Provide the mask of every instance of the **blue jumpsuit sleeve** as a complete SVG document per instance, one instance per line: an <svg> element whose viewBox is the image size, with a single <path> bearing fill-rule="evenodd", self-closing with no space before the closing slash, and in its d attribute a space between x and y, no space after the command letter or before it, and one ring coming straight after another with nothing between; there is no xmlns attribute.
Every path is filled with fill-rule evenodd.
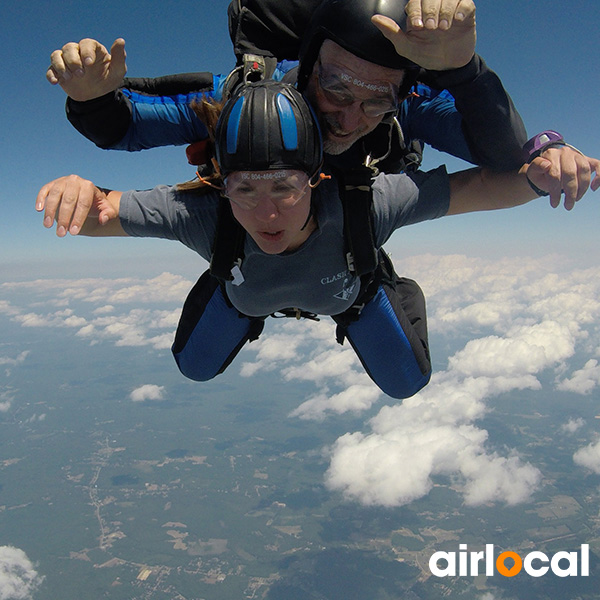
<svg viewBox="0 0 600 600"><path fill-rule="evenodd" d="M186 74L162 78L131 80L131 86L126 79L125 86L102 97L85 102L78 102L68 99L66 108L68 120L82 134L101 148L134 151L160 146L189 144L207 138L207 130L189 106L192 101L201 97L218 97L222 77L201 73L194 91L177 93L177 86L193 86L186 78ZM195 76L187 79L195 80Z"/></svg>
<svg viewBox="0 0 600 600"><path fill-rule="evenodd" d="M416 90L419 97L410 97L402 108L401 121L408 138L421 140L440 150L481 166L500 171L514 170L520 167L526 159L522 148L527 139L525 126L510 97L495 72L489 69L481 57L476 54L467 65L458 69L443 71L422 71L419 80L427 85L419 85Z"/></svg>
<svg viewBox="0 0 600 600"><path fill-rule="evenodd" d="M123 90L123 94L129 101L131 108L131 119L125 135L118 141L111 145L111 149L130 151L137 151L162 146L181 145L190 144L208 137L207 129L190 107L190 103L200 95L194 94L171 96L148 96L127 90Z"/></svg>
<svg viewBox="0 0 600 600"><path fill-rule="evenodd" d="M101 148L129 151L135 151L162 146L190 144L208 138L207 130L189 106L192 101L203 96L221 99L226 76L202 72L152 78L126 79L122 87L104 96L85 102L78 102L68 99L66 109L68 119L79 132ZM280 80L298 64L293 61L281 61L272 78Z"/></svg>

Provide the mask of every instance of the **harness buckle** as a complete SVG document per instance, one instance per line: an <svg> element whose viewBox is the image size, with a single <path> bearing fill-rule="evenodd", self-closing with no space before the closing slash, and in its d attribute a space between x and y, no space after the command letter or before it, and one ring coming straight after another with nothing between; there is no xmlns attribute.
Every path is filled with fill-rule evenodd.
<svg viewBox="0 0 600 600"><path fill-rule="evenodd" d="M355 267L354 258L353 254L350 251L346 253L346 260L348 268L350 272L355 272L356 268Z"/></svg>

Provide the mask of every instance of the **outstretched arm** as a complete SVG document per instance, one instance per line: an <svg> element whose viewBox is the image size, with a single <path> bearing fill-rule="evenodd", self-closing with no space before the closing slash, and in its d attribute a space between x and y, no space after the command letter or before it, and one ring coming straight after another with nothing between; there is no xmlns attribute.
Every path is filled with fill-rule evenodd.
<svg viewBox="0 0 600 600"><path fill-rule="evenodd" d="M517 171L500 173L485 169L472 169L450 174L450 202L447 215L509 208L524 204L540 196L534 191L534 187L550 192L551 206L558 206L560 198L560 170L557 164L559 155L555 154L551 159L540 157L536 158L529 164L525 164ZM569 211L580 197L579 191L576 198L565 198L565 208ZM600 178L597 174L591 186L594 191L600 187ZM557 202L554 198L559 197Z"/></svg>
<svg viewBox="0 0 600 600"><path fill-rule="evenodd" d="M45 76L51 84L60 86L68 95L66 106L67 118L80 133L100 147L131 151L160 146L191 143L207 138L206 128L195 116L189 105L194 98L205 93L211 96L214 92L214 76L210 73L190 73L151 79L137 79L123 78L126 72L124 40L119 38L114 42L110 52L97 40L85 39L77 43L69 43L51 54L51 64Z"/></svg>
<svg viewBox="0 0 600 600"><path fill-rule="evenodd" d="M121 226L119 219L119 212L121 193L116 191L100 189L91 182L75 175L70 175L50 182L42 187L36 198L36 211L45 213L43 223L46 228L51 228L56 221L56 232L59 237L64 237L68 231L71 235L106 236L123 236L127 235Z"/></svg>

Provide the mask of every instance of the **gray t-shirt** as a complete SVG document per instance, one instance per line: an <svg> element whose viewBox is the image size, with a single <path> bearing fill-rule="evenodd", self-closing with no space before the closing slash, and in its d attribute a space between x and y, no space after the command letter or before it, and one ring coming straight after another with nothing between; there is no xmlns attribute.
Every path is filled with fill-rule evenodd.
<svg viewBox="0 0 600 600"><path fill-rule="evenodd" d="M347 269L343 225L343 212L335 180L326 180L315 191L315 210L318 226L301 248L276 255L264 254L248 234L245 241L244 258L241 270L243 281L238 286L227 281L226 288L230 300L239 311L250 316L261 316L292 307L324 315L337 315L350 307L358 295L360 283ZM179 191L174 187L160 186L151 190L125 192L121 197L120 220L125 232L132 236L165 238L179 241L210 261L216 228L219 197L217 193L200 194ZM376 243L380 248L399 227L446 215L449 203L449 180L444 166L426 173L392 175L382 174L373 183L373 206Z"/></svg>

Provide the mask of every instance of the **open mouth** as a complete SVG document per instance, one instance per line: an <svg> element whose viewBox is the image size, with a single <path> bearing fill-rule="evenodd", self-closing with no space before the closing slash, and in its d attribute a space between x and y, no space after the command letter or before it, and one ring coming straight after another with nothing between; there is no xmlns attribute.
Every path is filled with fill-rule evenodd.
<svg viewBox="0 0 600 600"><path fill-rule="evenodd" d="M281 229L280 231L274 232L263 231L259 232L258 233L260 237L268 241L280 241L285 233Z"/></svg>

